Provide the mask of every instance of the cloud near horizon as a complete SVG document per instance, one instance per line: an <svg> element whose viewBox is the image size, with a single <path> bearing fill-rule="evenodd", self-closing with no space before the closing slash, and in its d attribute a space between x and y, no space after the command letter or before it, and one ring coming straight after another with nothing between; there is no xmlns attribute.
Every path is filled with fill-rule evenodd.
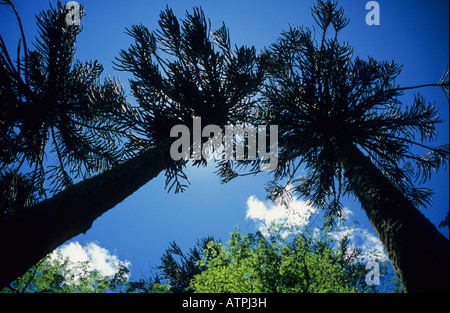
<svg viewBox="0 0 450 313"><path fill-rule="evenodd" d="M255 222L258 230L265 236L269 235L268 227L272 224L281 224L287 227L298 227L299 231L307 225L315 227L320 225L314 223L319 221L319 211L304 201L295 199L290 202L288 207L281 204L275 204L271 202L264 202L259 200L254 196L250 196L247 201L246 219L251 220ZM358 260L365 262L372 260L387 261L388 259L381 242L377 236L373 234L367 229L359 227L349 227L340 222L337 228L329 234L333 239L338 240L347 234L350 240L350 248L354 249L358 248L363 251ZM345 212L346 216L350 216L354 213L349 209L345 207ZM288 236L288 231L282 233L282 236ZM312 219L313 214L318 218Z"/></svg>
<svg viewBox="0 0 450 313"><path fill-rule="evenodd" d="M273 223L278 224L282 224L286 227L305 227L309 222L311 215L315 213L316 209L303 201L297 200L292 200L290 203L288 209L285 205L279 204L265 203L259 200L255 196L250 196L247 201L247 207L246 218L257 222L259 231L265 236L269 234L268 227Z"/></svg>
<svg viewBox="0 0 450 313"><path fill-rule="evenodd" d="M58 252L60 252L63 259L69 258L69 261L75 264L81 262L88 262L88 270L91 271L95 270L104 276L113 276L117 271L120 264L124 265L126 267L130 266L132 262L119 260L118 256L110 253L107 249L100 247L96 242L90 242L83 246L78 242L76 241L64 245L58 248L51 254L51 258L53 259L58 257Z"/></svg>

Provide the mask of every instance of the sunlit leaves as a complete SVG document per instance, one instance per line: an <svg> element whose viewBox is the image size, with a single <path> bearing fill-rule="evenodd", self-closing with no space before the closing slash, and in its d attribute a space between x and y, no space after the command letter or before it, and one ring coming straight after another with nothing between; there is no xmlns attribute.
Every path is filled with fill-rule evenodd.
<svg viewBox="0 0 450 313"><path fill-rule="evenodd" d="M280 236L281 228L275 227L270 238L264 237L260 234L242 234L238 230L232 233L227 245L211 242L207 246L200 264L207 268L191 280L191 288L197 292L209 292L222 293L227 292L244 293L251 292L256 293L281 292L294 293L351 292L370 292L375 290L363 283L365 275L364 265L357 261L358 251L350 247L346 238L338 242L334 242L329 236L316 237L307 232L288 238Z"/></svg>
<svg viewBox="0 0 450 313"><path fill-rule="evenodd" d="M96 270L92 270L89 261L81 261L75 262L70 260L68 257L64 258L60 252L53 255L48 255L11 284L9 287L5 287L1 292L8 293L93 293L116 292L123 291L129 275L129 271L123 264L119 264L117 270L113 276L105 276L101 274Z"/></svg>

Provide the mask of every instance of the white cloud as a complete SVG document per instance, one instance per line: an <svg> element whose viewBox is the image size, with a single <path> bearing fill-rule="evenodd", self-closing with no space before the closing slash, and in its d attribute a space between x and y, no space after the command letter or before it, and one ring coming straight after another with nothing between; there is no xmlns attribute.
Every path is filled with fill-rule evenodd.
<svg viewBox="0 0 450 313"><path fill-rule="evenodd" d="M246 219L257 221L258 225L258 229L262 234L267 235L268 233L268 227L273 223L278 224L282 224L286 227L302 227L307 225L312 214L316 212L316 209L303 201L295 200L290 201L288 208L284 205L280 204L265 203L259 200L256 197L252 196L247 199L247 206Z"/></svg>
<svg viewBox="0 0 450 313"><path fill-rule="evenodd" d="M88 262L88 270L91 271L95 270L104 276L112 276L117 272L119 264L129 267L132 264L128 261L121 261L116 255L112 254L106 249L93 242L88 243L86 246L82 246L76 241L64 245L55 250L51 255L51 258L54 259L58 257L58 252L60 252L63 259L68 258L71 263L76 264L80 264L80 262Z"/></svg>
<svg viewBox="0 0 450 313"><path fill-rule="evenodd" d="M388 259L387 255L381 242L378 237L374 235L367 229L356 227L341 226L335 231L331 232L331 237L335 239L339 239L347 235L350 240L350 248L354 249L358 248L362 250L362 254L358 258L364 263L369 261L373 261L377 260L382 261L387 261Z"/></svg>
<svg viewBox="0 0 450 313"><path fill-rule="evenodd" d="M286 227L299 227L300 229L311 223L311 218L313 214L318 213L316 209L304 201L298 200L291 200L288 207L280 204L266 203L259 200L256 197L252 196L247 199L247 206L246 219L252 220L256 222L258 230L265 236L269 235L268 227L273 223L278 224L282 224ZM358 248L363 251L359 258L362 262L366 262L370 260L375 260L386 261L388 258L381 242L377 236L373 234L367 229L359 227L349 227L341 223L329 235L335 239L339 239L348 234L350 241L350 248ZM351 209L345 208L345 217L353 216ZM287 231L281 235L288 235Z"/></svg>

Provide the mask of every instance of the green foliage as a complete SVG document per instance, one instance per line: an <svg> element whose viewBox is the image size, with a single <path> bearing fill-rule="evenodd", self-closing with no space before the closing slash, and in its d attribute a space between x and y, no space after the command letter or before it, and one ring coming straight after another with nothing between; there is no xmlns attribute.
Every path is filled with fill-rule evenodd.
<svg viewBox="0 0 450 313"><path fill-rule="evenodd" d="M72 262L68 257L64 258L59 251L56 255L49 255L12 283L9 287L5 287L1 292L6 293L94 293L117 292L122 292L128 279L129 271L124 265L120 264L115 274L111 277L101 275L98 271L90 269L90 265L88 261L82 262Z"/></svg>
<svg viewBox="0 0 450 313"><path fill-rule="evenodd" d="M368 286L365 282L367 271L364 264L357 259L360 252L349 246L348 238L343 238L339 241L334 240L324 232L319 235L314 235L308 232L298 233L298 229L287 229L273 226L270 230L272 235L267 238L258 233L254 234L243 234L237 229L232 233L227 245L222 244L209 237L198 240L195 247L185 254L176 243L172 242L161 259L161 265L156 268L160 271L156 276L147 280L129 281L129 270L121 263L113 276L104 276L92 269L88 261L82 262L73 262L62 256L60 252L49 255L0 292L6 293L108 293L115 292L138 293L230 292L273 293L290 293L305 292L314 293L331 292L335 293L370 292L402 292L399 281L383 262L381 266L382 286Z"/></svg>
<svg viewBox="0 0 450 313"><path fill-rule="evenodd" d="M223 293L232 292L245 293L249 292L254 293L318 293L331 292L335 293L374 292L381 291L383 286L368 286L365 282L366 271L364 264L357 260L358 252L348 247L348 240L343 240L335 247L336 243L327 235L317 237L307 231L289 238L281 237L279 229L275 231L270 238L266 238L259 233L242 235L238 229L232 234L227 246L213 241L209 243L202 259L199 264L207 268L202 273L195 276L190 285L195 292L210 292ZM387 273L387 269L383 267L382 275Z"/></svg>
<svg viewBox="0 0 450 313"><path fill-rule="evenodd" d="M125 291L128 293L172 293L171 288L171 286L167 284L166 285L162 285L158 279L157 277L155 280L150 279L149 281L142 279L136 282L131 281L126 283L126 287Z"/></svg>

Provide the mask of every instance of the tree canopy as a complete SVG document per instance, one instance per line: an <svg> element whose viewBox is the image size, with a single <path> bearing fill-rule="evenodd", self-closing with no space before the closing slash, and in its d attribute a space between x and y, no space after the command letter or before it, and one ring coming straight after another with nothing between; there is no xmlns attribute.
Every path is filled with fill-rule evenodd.
<svg viewBox="0 0 450 313"><path fill-rule="evenodd" d="M422 292L449 291L449 257L448 240L418 209L431 205L432 191L420 186L431 178L433 173L448 165L449 157L449 144L433 145L438 135L436 127L442 121L439 117L437 104L426 103L425 99L417 93L412 104L404 104L400 97L408 90L432 86L442 89L447 97L449 82L447 69L438 83L404 87L399 86L396 80L403 67L392 61L378 61L371 57L364 59L353 56L353 49L348 42L340 42L340 32L350 23L336 1L318 1L312 7L311 12L318 28L291 27L283 32L278 40L262 52L266 77L257 106L262 123L277 124L279 128L278 154L278 166L273 172L274 177L268 188L268 199L275 200L284 197L284 203L292 196L301 198L325 212L331 224L344 217L344 207L341 200L342 196L354 196L360 202L391 260L407 291ZM250 163L236 161L237 166L221 172L224 182L248 173L238 174ZM258 172L258 162L252 162L250 173ZM423 247L420 256L416 255L417 246Z"/></svg>
<svg viewBox="0 0 450 313"><path fill-rule="evenodd" d="M281 195L298 197L312 202L315 206L324 210L330 216L339 217L343 215L343 207L339 199L344 195L354 195L353 189L344 175L344 169L336 151L336 138L342 138L353 143L364 152L389 181L404 194L415 207L431 206L432 190L418 187L431 178L432 174L449 163L449 145L432 146L438 135L435 127L444 121L439 117L437 103L427 103L421 95L417 94L412 104L404 104L400 98L406 91L424 86L400 87L396 81L403 67L391 60L380 61L370 57L364 59L354 55L351 43L340 40L340 33L350 22L336 1L318 1L312 7L311 12L317 27L290 27L282 32L280 38L262 52L266 77L261 99L256 103L262 123L277 124L279 128L279 165L273 173L274 178L268 189L269 199L277 199ZM449 89L448 70L437 83L428 85L441 88L446 95ZM222 176L225 182L239 176L237 172L229 171ZM246 162L241 162L240 167L245 168Z"/></svg>
<svg viewBox="0 0 450 313"><path fill-rule="evenodd" d="M2 0L0 4L8 6L16 16L22 34L14 58L0 36L0 220L0 236L2 250L18 259L1 259L0 267L14 277L68 239L90 228L94 220L163 171L166 176L166 189L178 192L185 189L189 180L183 170L188 160L173 160L167 154L173 125L182 124L191 130L194 118L202 118L204 123L224 127L230 124L278 125L278 167L272 171L273 179L268 188L268 199L286 201L292 196L301 198L324 211L331 224L345 213L340 197L348 194L357 197L383 243L395 269L407 290L420 291L448 290L448 240L416 209L431 205L432 191L420 187L435 172L448 165L449 144L434 146L433 142L437 137L436 125L440 123L437 104L428 104L419 93L410 105L404 105L400 98L405 91L430 86L449 90L448 70L437 83L405 87L399 86L396 81L403 67L394 62L353 57L353 47L339 40L340 32L350 23L335 1L316 1L311 11L318 28L292 27L284 31L276 42L258 53L254 47L232 47L229 32L225 25L214 31L200 7L178 20L169 8L161 12L157 30L151 31L142 24L132 26L125 31L134 41L128 49L121 50L114 63L117 70L131 72L130 87L138 105L134 107L127 102L121 82L110 77L100 81L103 68L97 60L82 62L75 59L77 37L82 29L77 23L67 23L67 9L58 2L57 7L41 12L37 18L38 35L33 50L29 48L18 12L11 0ZM193 290L202 290L201 281L211 285L211 277L218 275L216 290L301 291L359 291L357 284L341 285L352 280L344 261L346 255L311 243L307 237L298 237L288 245L278 238L268 240L260 235L244 236L236 233L226 249L219 243L210 244L200 264L192 263L201 253L185 257L175 244L167 256L166 279L175 282L169 271L181 272L176 290L186 290L188 283ZM264 159L218 162L218 172L224 183L243 175L259 173ZM192 153L193 165L207 165L205 158L198 158ZM175 254L182 258L182 266L177 266L170 257ZM322 279L321 272L332 272L329 282ZM415 245L421 245L423 254L416 256ZM230 278L237 289L227 289ZM241 273L246 279L241 282L235 273ZM249 165L252 171L242 173ZM298 267L288 268L295 261Z"/></svg>
<svg viewBox="0 0 450 313"><path fill-rule="evenodd" d="M259 233L253 234L243 234L238 230L232 233L227 245L210 242L204 256L199 263L207 268L203 272L192 279L190 286L195 292L236 293L336 293L375 292L379 291L388 284L387 268L383 268L383 286L369 286L366 282L367 271L364 263L357 259L360 252L349 245L348 237L337 242L323 232L322 237L316 237L311 233L305 232L284 238L280 235L280 228L272 228L272 237L266 238Z"/></svg>
<svg viewBox="0 0 450 313"><path fill-rule="evenodd" d="M126 137L128 126L127 122L134 116L134 111L126 100L122 85L116 78L108 77L101 81L100 76L104 67L96 60L84 62L75 59L77 38L82 29L80 25L66 23L67 10L58 2L57 7L41 11L36 20L39 34L34 44L35 50L29 50L26 38L23 32L16 53L17 58L14 62L0 35L0 98L1 112L0 133L2 154L0 156L0 174L2 198L1 217L25 207L71 186L75 180L84 179L112 167L124 159L127 153L123 144ZM19 25L22 29L22 23L12 1L2 1L1 4L9 6L16 14ZM83 15L83 7L81 6L81 18Z"/></svg>
<svg viewBox="0 0 450 313"><path fill-rule="evenodd" d="M111 276L102 275L99 271L93 269L89 261L73 261L68 256L64 257L60 250L58 250L48 255L29 270L23 275L13 282L7 287L3 288L2 293L90 293L121 292L125 291L126 284L129 278L129 269L123 264L118 264L117 271Z"/></svg>
<svg viewBox="0 0 450 313"><path fill-rule="evenodd" d="M349 238L345 235L339 239L333 239L328 229L316 229L312 231L308 228L303 229L272 225L265 237L260 232L243 234L237 227L230 235L230 239L224 245L210 236L198 240L194 247L185 254L176 242L171 242L162 257L160 265L155 267L156 274L137 281L131 280L126 264L119 262L115 274L106 276L93 269L90 261L74 261L57 250L47 256L2 291L4 293L109 293L113 292L132 293L303 293L362 293L402 291L397 278L387 262L379 260L379 270L380 284L368 284L368 275L372 275L367 268L366 262L360 258L363 252L360 248L351 245Z"/></svg>

